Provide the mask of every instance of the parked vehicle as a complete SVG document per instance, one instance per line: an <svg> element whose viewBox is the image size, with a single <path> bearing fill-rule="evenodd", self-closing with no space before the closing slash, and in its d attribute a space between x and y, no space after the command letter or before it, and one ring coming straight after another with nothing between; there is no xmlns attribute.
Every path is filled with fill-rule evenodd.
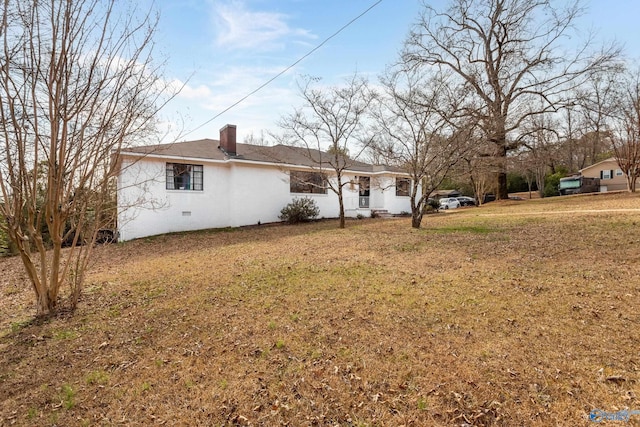
<svg viewBox="0 0 640 427"><path fill-rule="evenodd" d="M558 190L560 195L565 195L585 193L600 192L600 178L594 178L586 177L579 175L575 175L569 177L561 178L559 183Z"/></svg>
<svg viewBox="0 0 640 427"><path fill-rule="evenodd" d="M440 199L440 209L446 209L444 210L459 208L460 206L460 202L455 198L442 198L444 199Z"/></svg>
<svg viewBox="0 0 640 427"><path fill-rule="evenodd" d="M476 206L476 203L475 199L467 196L461 196L455 198L460 202L460 206Z"/></svg>
<svg viewBox="0 0 640 427"><path fill-rule="evenodd" d="M485 193L483 197L483 204L491 202L496 200L496 198L495 194L491 193Z"/></svg>

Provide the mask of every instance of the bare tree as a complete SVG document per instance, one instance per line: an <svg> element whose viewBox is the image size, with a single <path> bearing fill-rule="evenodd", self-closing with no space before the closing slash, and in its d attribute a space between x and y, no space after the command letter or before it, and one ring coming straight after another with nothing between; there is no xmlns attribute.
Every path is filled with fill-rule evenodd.
<svg viewBox="0 0 640 427"><path fill-rule="evenodd" d="M636 191L637 182L640 175L640 68L634 72L629 72L623 81L620 89L617 103L619 111L615 118L613 132L612 143L616 159L620 168L624 173L626 177L628 190L632 192Z"/></svg>
<svg viewBox="0 0 640 427"><path fill-rule="evenodd" d="M532 197L532 191L533 183L536 179L536 175L535 162L532 162L530 158L531 156L531 151L521 151L513 160L510 165L512 169L523 177L526 182L528 191L528 198L531 199Z"/></svg>
<svg viewBox="0 0 640 427"><path fill-rule="evenodd" d="M545 197L546 178L549 171L549 162L551 155L551 149L545 139L541 139L530 145L529 158L530 169L534 172L533 173L540 198Z"/></svg>
<svg viewBox="0 0 640 427"><path fill-rule="evenodd" d="M117 151L148 136L154 125L153 117L161 106L162 86L151 56L153 45L152 38L157 20L150 12L142 13L115 0L56 0L30 1L6 0L2 5L0 30L2 65L0 69L0 129L1 139L0 188L2 196L0 213L5 219L1 225L17 248L35 293L38 315L54 312L58 306L62 285L70 285L69 299L71 309L77 305L90 253L100 228L115 225L114 178L118 170Z"/></svg>
<svg viewBox="0 0 640 427"><path fill-rule="evenodd" d="M381 80L385 93L378 101L375 116L380 140L375 143L374 148L387 162L398 166L410 176L411 182L410 200L412 213L412 227L420 228L425 207L432 192L437 189L452 168L460 159L467 146L466 137L471 131L465 127L465 134L459 129L451 118L457 112L456 97L450 93L446 77L441 73L423 77L418 71L402 70L391 71Z"/></svg>
<svg viewBox="0 0 640 427"><path fill-rule="evenodd" d="M528 168L533 172L540 197L545 197L545 190L546 180L548 172L555 173L559 157L560 138L559 133L560 124L554 118L555 114L547 113L548 114L531 115L522 128L522 146L528 151L528 155L525 157L528 163Z"/></svg>
<svg viewBox="0 0 640 427"><path fill-rule="evenodd" d="M260 131L259 135L255 135L253 131L248 135L244 138L244 143L259 146L267 146L270 144L269 143L266 132L264 130L260 130Z"/></svg>
<svg viewBox="0 0 640 427"><path fill-rule="evenodd" d="M616 62L612 62L608 70L594 74L587 82L575 91L575 102L567 107L566 124L568 132L565 150L568 154L567 165L570 171L575 171L574 164L578 170L595 163L610 156L611 146L609 130L610 118L619 108L616 104L616 96L617 84L623 71L622 66Z"/></svg>
<svg viewBox="0 0 640 427"><path fill-rule="evenodd" d="M278 123L284 134L277 138L286 144L303 147L314 169L328 178L321 184L309 181L309 185L326 185L338 196L339 208L340 228L345 228L345 212L343 192L345 186L351 184L344 176L345 170L352 166L369 143L371 138L366 129L365 120L370 105L374 96L366 80L354 74L344 85L320 88L313 86L319 82L318 78L307 77L299 84L300 94L303 100L303 105L291 114L283 116Z"/></svg>
<svg viewBox="0 0 640 427"><path fill-rule="evenodd" d="M495 157L491 155L493 147L485 141L477 141L478 137L474 134L467 142L467 150L462 157L462 160L457 168L457 174L467 180L471 185L477 205L483 205L486 194L495 191L492 178L501 167L495 163Z"/></svg>
<svg viewBox="0 0 640 427"><path fill-rule="evenodd" d="M470 95L467 110L480 124L486 139L495 146L495 156L502 165L497 177L498 198L507 198L506 160L507 153L521 146L519 130L527 117L557 110L558 106L567 103L566 95L585 82L590 73L608 65L619 52L614 47L590 56L585 50L592 41L588 41L572 55L562 48L563 39L570 36L575 22L582 12L579 0L567 2L563 8L553 6L552 0L452 0L447 11L438 11L426 4L424 12L405 43L403 61L416 67L433 66L450 70L458 76L460 85L466 86ZM531 110L528 105L541 105L538 110Z"/></svg>
<svg viewBox="0 0 640 427"><path fill-rule="evenodd" d="M567 108L563 109L563 118L564 140L562 147L563 155L565 163L569 172L573 173L582 168L583 166L578 167L578 163L576 160L576 124L575 115L572 106L567 106Z"/></svg>
<svg viewBox="0 0 640 427"><path fill-rule="evenodd" d="M562 123L558 131L563 131L562 139L558 154L558 161L566 167L568 171L574 173L603 159L610 151L610 144L606 120L599 120L597 125L591 121L583 103L587 101L582 98L582 102L572 104L563 109L564 113L560 115ZM586 96L587 91L581 91L580 97ZM597 132L592 129L598 128ZM590 118L595 118L595 115Z"/></svg>

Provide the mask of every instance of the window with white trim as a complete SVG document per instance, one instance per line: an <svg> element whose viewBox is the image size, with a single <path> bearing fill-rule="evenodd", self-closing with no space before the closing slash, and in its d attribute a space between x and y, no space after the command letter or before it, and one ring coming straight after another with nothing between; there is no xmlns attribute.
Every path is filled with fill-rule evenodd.
<svg viewBox="0 0 640 427"><path fill-rule="evenodd" d="M396 196L410 196L411 180L407 178L396 177Z"/></svg>
<svg viewBox="0 0 640 427"><path fill-rule="evenodd" d="M203 191L203 166L199 165L175 163L166 163L166 189L171 190L182 190Z"/></svg>
<svg viewBox="0 0 640 427"><path fill-rule="evenodd" d="M623 171L620 169L616 169L615 174L615 176L620 177L618 176L623 176Z"/></svg>
<svg viewBox="0 0 640 427"><path fill-rule="evenodd" d="M320 194L327 194L327 184L326 177L323 173L315 172L291 171L290 174L290 192L293 193Z"/></svg>
<svg viewBox="0 0 640 427"><path fill-rule="evenodd" d="M602 170L600 174L600 179L606 180L608 179L612 179L613 177L613 170Z"/></svg>

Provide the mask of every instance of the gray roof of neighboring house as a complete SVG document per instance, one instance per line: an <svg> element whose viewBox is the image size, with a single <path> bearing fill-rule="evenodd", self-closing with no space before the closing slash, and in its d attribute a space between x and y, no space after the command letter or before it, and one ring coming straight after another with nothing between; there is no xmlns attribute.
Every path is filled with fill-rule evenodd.
<svg viewBox="0 0 640 427"><path fill-rule="evenodd" d="M437 190L432 192L431 195L435 197L457 197L462 195L463 194L459 191L454 189L448 189L450 190L444 189L446 190Z"/></svg>
<svg viewBox="0 0 640 427"><path fill-rule="evenodd" d="M177 157L184 158L195 158L208 160L229 161L227 160L240 161L261 162L296 166L317 167L321 158L326 158L328 165L331 155L322 151L284 145L262 146L240 143L236 143L236 155L229 155L219 148L219 141L210 139L199 140L130 148L122 150L123 155L128 153L140 155ZM402 169L396 167L381 165L373 165L355 160L348 160L346 169L353 171L371 172L371 173L388 171L390 172L403 173Z"/></svg>

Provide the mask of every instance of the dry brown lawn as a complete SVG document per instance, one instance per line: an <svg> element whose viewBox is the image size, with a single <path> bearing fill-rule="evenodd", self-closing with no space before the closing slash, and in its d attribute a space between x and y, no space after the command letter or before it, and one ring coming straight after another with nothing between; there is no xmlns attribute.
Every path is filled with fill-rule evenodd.
<svg viewBox="0 0 640 427"><path fill-rule="evenodd" d="M422 230L410 229L410 219L349 221L342 231L334 220L299 226L274 226L162 236L98 248L81 304L75 313L33 321L32 291L25 282L17 258L0 260L0 425L175 425L314 426L591 425L589 411L640 410L640 195L618 194L493 203L425 217ZM640 425L640 415L633 415L627 423L616 421L608 425Z"/></svg>

